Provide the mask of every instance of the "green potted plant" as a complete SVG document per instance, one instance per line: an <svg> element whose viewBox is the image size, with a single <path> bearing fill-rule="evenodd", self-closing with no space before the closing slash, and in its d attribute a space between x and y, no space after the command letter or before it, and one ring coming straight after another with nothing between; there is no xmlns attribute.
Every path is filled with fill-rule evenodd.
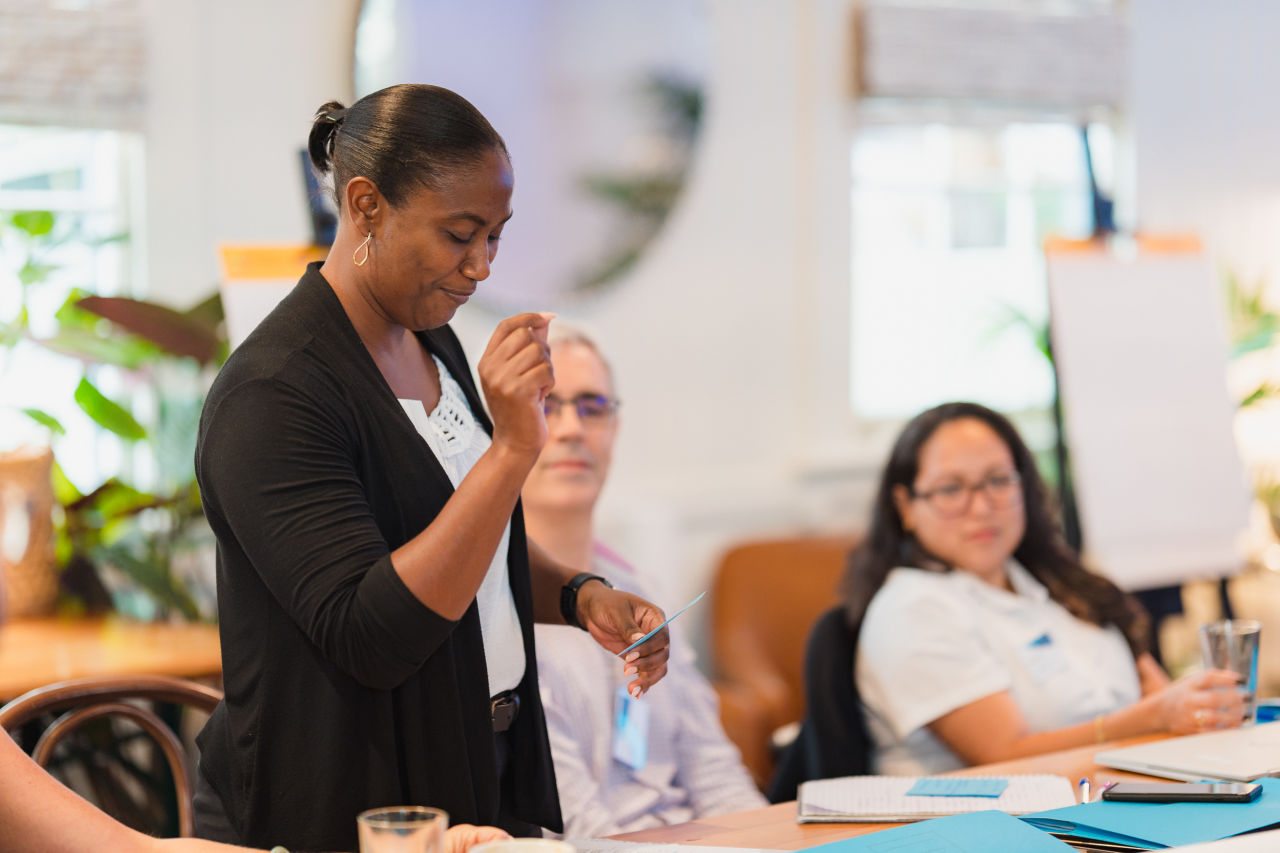
<svg viewBox="0 0 1280 853"><path fill-rule="evenodd" d="M16 369L13 357L19 346L37 346L82 365L75 387L62 389L101 431L123 445L125 465L91 488L79 489L55 461L66 430L58 418L43 408L25 408L25 415L47 429L55 457L53 468L55 559L64 607L97 611L114 608L141 617L208 618L178 566L207 534L192 465L195 432L205 387L227 353L220 300L216 294L190 310L180 311L152 302L73 291L55 312L52 334L36 334L32 320L33 296L48 286L57 266L50 260L57 245L83 237L73 219L42 211L17 211L0 219L10 241L22 246L23 255L15 273L21 292L14 316L0 319L0 371ZM107 367L120 371L136 394L109 396L95 379ZM136 402L146 398L145 417ZM139 470L147 471L144 488Z"/></svg>
<svg viewBox="0 0 1280 853"><path fill-rule="evenodd" d="M1226 271L1223 276L1229 333L1232 345L1231 354L1233 361L1257 357L1272 349L1280 332L1280 314L1266 302L1266 281L1262 278L1252 285L1245 285L1234 272ZM1264 470L1255 475L1254 494L1267 509L1272 529L1276 536L1280 538L1280 480L1275 480L1275 475ZM1268 376L1263 376L1248 383L1244 392L1237 397L1240 411L1257 409L1280 400L1280 384Z"/></svg>

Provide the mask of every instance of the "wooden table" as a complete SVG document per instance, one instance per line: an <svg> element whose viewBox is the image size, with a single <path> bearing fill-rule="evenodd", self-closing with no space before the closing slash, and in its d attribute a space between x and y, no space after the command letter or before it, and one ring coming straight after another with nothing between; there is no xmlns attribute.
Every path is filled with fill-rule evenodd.
<svg viewBox="0 0 1280 853"><path fill-rule="evenodd" d="M900 825L893 823L796 824L796 803L788 802L754 810L611 836L620 840L646 842L692 844L729 847L798 850ZM1094 790L1112 780L1144 780L1148 777L1102 767L1092 760L1098 751L1159 739L1158 735L1083 747L1034 757L968 768L953 775L1007 775L1033 773L1045 773L1065 776L1074 783L1082 777L1089 777Z"/></svg>
<svg viewBox="0 0 1280 853"><path fill-rule="evenodd" d="M220 647L217 627L209 624L181 623L143 623L114 618L100 619L41 618L14 620L0 627L0 702L13 698L31 689L57 681L93 675L160 674L196 679L218 677L221 673Z"/></svg>

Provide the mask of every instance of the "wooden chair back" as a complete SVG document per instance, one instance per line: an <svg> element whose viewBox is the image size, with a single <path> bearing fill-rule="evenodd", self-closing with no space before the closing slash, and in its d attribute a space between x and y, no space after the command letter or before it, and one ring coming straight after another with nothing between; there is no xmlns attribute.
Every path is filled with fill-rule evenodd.
<svg viewBox="0 0 1280 853"><path fill-rule="evenodd" d="M772 777L775 761L771 741L774 730L804 717L804 661L807 638L818 616L838 601L837 587L850 553L860 538L852 535L794 537L742 543L725 553L714 577L711 625L711 646L725 732L743 753L744 762L762 789Z"/></svg>
<svg viewBox="0 0 1280 853"><path fill-rule="evenodd" d="M90 721L109 717L128 718L156 741L167 762L176 788L179 834L187 838L194 834L192 806L193 778L185 750L178 736L154 711L132 702L138 700L176 704L210 713L223 697L219 690L193 682L168 676L138 675L123 677L91 677L56 683L30 691L0 707L0 728L13 731L46 715L62 713L39 737L32 752L33 761L46 768L57 745L69 735Z"/></svg>

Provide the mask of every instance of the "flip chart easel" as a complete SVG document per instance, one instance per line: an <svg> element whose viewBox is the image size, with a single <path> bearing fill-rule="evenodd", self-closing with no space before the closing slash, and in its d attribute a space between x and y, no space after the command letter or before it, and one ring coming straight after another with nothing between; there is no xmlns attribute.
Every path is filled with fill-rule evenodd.
<svg viewBox="0 0 1280 853"><path fill-rule="evenodd" d="M220 248L222 275L220 287L229 340L232 347L237 346L296 284L308 263L325 259L328 248L305 245L225 245Z"/></svg>
<svg viewBox="0 0 1280 853"><path fill-rule="evenodd" d="M1225 378L1229 353L1216 277L1197 240L1141 241L1135 251L1122 253L1099 244L1050 241L1046 246L1052 339L1087 561L1127 590L1144 589L1233 574L1243 564L1238 543L1248 522L1251 492L1233 438L1234 405L1229 397Z"/></svg>

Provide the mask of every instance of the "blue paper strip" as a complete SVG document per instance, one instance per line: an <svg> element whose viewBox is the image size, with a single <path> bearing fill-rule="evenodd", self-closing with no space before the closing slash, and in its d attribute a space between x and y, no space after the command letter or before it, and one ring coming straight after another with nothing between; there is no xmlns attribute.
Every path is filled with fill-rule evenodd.
<svg viewBox="0 0 1280 853"><path fill-rule="evenodd" d="M1133 844L1148 847L1174 847L1216 840L1280 824L1280 779L1265 778L1258 780L1263 793L1252 803L1142 803L1099 801L1022 816L1023 820L1046 831L1069 833L1077 837Z"/></svg>
<svg viewBox="0 0 1280 853"><path fill-rule="evenodd" d="M998 798L1009 785L1007 779L989 778L939 777L920 778L905 794L909 796L980 797Z"/></svg>

